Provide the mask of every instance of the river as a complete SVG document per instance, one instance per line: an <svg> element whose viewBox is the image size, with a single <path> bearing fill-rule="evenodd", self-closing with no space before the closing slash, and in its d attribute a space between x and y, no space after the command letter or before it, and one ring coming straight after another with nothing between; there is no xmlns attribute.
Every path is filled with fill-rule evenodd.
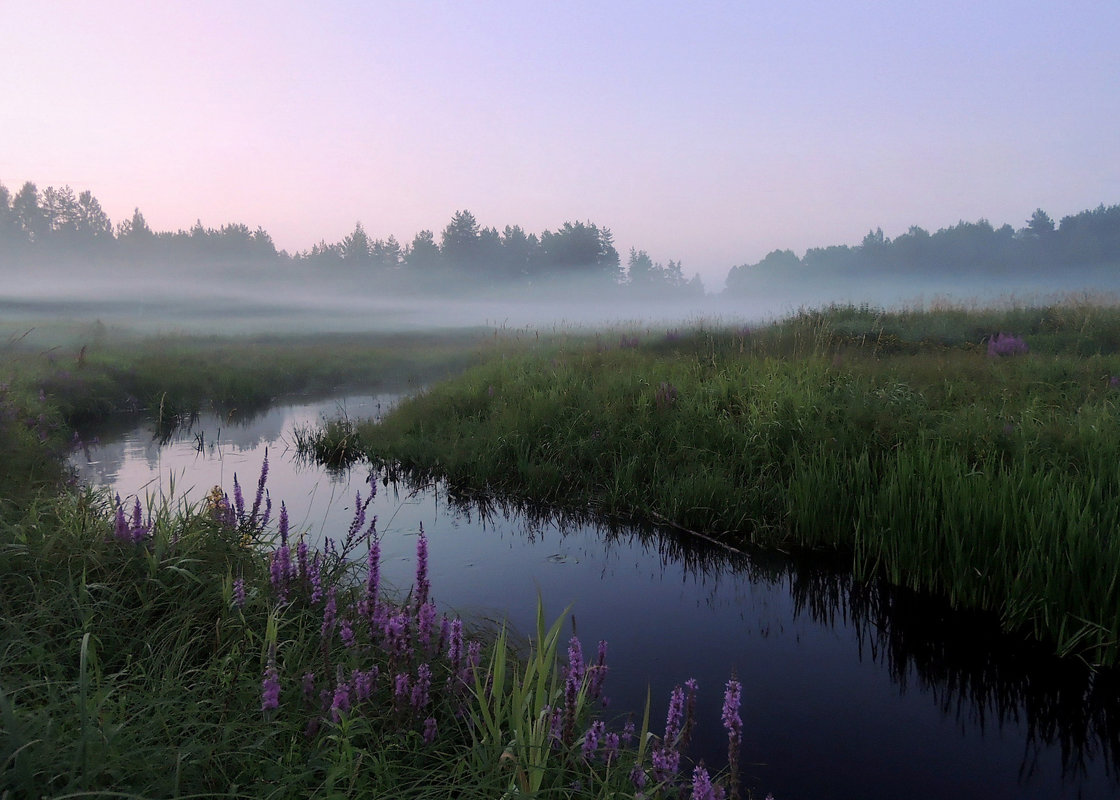
<svg viewBox="0 0 1120 800"><path fill-rule="evenodd" d="M432 596L441 607L475 619L503 620L520 632L533 629L538 591L550 620L569 607L586 654L602 639L608 641L608 717L640 710L650 687L654 731L663 721L671 688L691 677L699 682L698 730L691 754L720 769L726 762L720 715L723 685L734 674L743 683L743 785L781 800L820 798L1114 798L1120 796L1120 682L1114 673L1094 675L1077 663L1061 662L1029 643L1002 634L987 616L952 612L939 601L877 584L856 585L849 574L823 561L772 554L735 554L676 532L625 528L451 497L444 486L410 487L385 483L374 475L379 490L369 512L377 515L385 580L407 590L413 577L416 534L422 524L429 541ZM216 484L231 492L234 474L251 497L267 447L270 465L268 485L276 513L283 499L295 530L307 530L314 540L344 536L353 514L355 492L367 489L368 468L331 471L297 457L293 432L332 416L377 417L400 397L391 393L286 400L253 414L204 414L162 437L150 421L132 417L82 434L88 444L71 458L80 479L144 500L157 494L198 501Z"/></svg>

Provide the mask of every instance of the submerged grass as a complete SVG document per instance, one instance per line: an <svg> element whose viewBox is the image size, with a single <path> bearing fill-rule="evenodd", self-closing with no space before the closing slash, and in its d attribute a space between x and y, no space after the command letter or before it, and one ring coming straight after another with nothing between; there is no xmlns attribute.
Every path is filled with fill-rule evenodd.
<svg viewBox="0 0 1120 800"><path fill-rule="evenodd" d="M759 329L708 329L637 334L619 342L584 338L523 355L493 359L404 403L384 421L350 429L375 463L428 477L447 477L455 486L532 498L576 508L664 521L735 543L834 548L851 553L857 575L884 574L897 584L945 595L957 606L992 608L1008 628L1022 629L1094 664L1116 664L1120 652L1120 438L1120 309L1073 302L1040 308L885 312L867 307L839 307L807 312Z"/></svg>

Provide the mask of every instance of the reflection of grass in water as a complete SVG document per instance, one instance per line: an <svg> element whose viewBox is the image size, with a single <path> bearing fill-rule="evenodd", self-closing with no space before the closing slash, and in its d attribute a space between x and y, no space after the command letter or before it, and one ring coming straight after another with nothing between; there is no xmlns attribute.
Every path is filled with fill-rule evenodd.
<svg viewBox="0 0 1120 800"><path fill-rule="evenodd" d="M1109 378L1120 374L1120 309L1073 303L1042 308L888 313L861 306L802 312L772 326L756 329L647 332L636 347L615 337L573 339L535 354L497 358L405 402L379 425L359 425L356 433L376 464L399 465L420 476L447 477L453 484L625 517L663 519L736 545L744 541L839 549L852 554L859 574L884 574L897 584L943 593L956 605L994 609L1008 628L1022 628L1094 663L1114 663L1120 655L1120 595L1103 564L1120 563L1120 539L1107 533L1120 527L1120 396ZM1030 354L1006 352L987 344L999 332L1029 343Z"/></svg>

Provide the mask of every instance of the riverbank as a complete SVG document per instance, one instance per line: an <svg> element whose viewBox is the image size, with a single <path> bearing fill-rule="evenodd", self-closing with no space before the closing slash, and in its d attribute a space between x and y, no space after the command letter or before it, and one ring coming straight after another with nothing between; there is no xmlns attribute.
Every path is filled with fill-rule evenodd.
<svg viewBox="0 0 1120 800"><path fill-rule="evenodd" d="M707 328L575 337L533 353L495 358L402 404L380 424L359 425L347 431L349 447L359 446L376 464L445 479L458 488L524 497L618 516L667 521L735 546L747 542L779 547L833 548L849 554L857 577L880 574L899 585L947 596L955 606L994 610L1007 629L1023 631L1094 665L1114 665L1120 655L1120 592L1112 565L1120 562L1120 465L1120 309L1073 302L1037 308L884 312L862 306L809 311L758 329Z"/></svg>
<svg viewBox="0 0 1120 800"><path fill-rule="evenodd" d="M140 407L167 424L211 401L241 407L268 393L363 377L358 366L369 362L370 376L388 379L368 341L346 349L335 340L276 344L219 340L141 341L97 348L61 344L46 351L13 344L0 431L14 459L6 471L0 525L0 784L21 796L107 796L123 791L139 796L310 797L314 796L489 797L504 793L595 797L631 793L643 782L649 791L677 797L716 777L681 758L693 725L682 686L663 734L647 738L647 724L608 726L594 706L606 672L602 657L566 638L540 620L530 649L440 613L428 601L424 536L419 536L413 590L403 596L379 586L374 529L361 515L317 552L287 526L283 499L266 494L267 470L255 486L218 487L203 504L125 503L79 487L60 486L71 422ZM480 343L463 338L449 342L441 368L476 357ZM740 737L737 707L728 706L732 737ZM312 379L297 370L300 358L316 363ZM416 350L434 364L433 349L421 339ZM372 554L356 566L347 556L365 548ZM391 355L405 363L408 355L395 345ZM130 388L150 386L143 402Z"/></svg>

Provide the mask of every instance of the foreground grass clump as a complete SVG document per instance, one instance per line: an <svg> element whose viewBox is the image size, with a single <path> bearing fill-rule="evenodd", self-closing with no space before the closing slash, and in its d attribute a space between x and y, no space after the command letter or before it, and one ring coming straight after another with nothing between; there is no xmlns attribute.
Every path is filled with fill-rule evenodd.
<svg viewBox="0 0 1120 800"><path fill-rule="evenodd" d="M0 543L0 785L14 795L293 797L609 797L645 791L648 797L735 797L741 727L738 682L728 682L723 715L731 761L724 791L703 766L682 759L693 727L694 681L675 690L661 737L629 720L618 729L596 711L607 673L605 641L586 663L579 640L571 637L563 667L557 655L561 622L546 628L542 613L524 660L515 659L506 631L485 641L471 635L463 621L440 614L432 600L423 530L417 537L416 580L409 594L396 597L381 585L375 520L365 518L373 493L356 499L354 520L343 538L315 551L288 530L286 508L274 509L265 489L267 462L250 502L235 479L232 499L216 487L203 507L145 509L137 498L128 504L83 490L34 502L16 523L5 523Z"/></svg>
<svg viewBox="0 0 1120 800"><path fill-rule="evenodd" d="M1115 664L1120 656L1120 536L1120 309L1067 304L1040 308L885 313L871 308L840 307L805 313L760 329L672 331L596 339L490 361L407 402L382 422L349 429L375 463L418 475L445 477L458 487L509 494L618 515L665 521L730 542L836 548L852 554L857 575L884 574L897 584L947 595L955 605L994 609L1008 628L1023 629L1095 664Z"/></svg>

